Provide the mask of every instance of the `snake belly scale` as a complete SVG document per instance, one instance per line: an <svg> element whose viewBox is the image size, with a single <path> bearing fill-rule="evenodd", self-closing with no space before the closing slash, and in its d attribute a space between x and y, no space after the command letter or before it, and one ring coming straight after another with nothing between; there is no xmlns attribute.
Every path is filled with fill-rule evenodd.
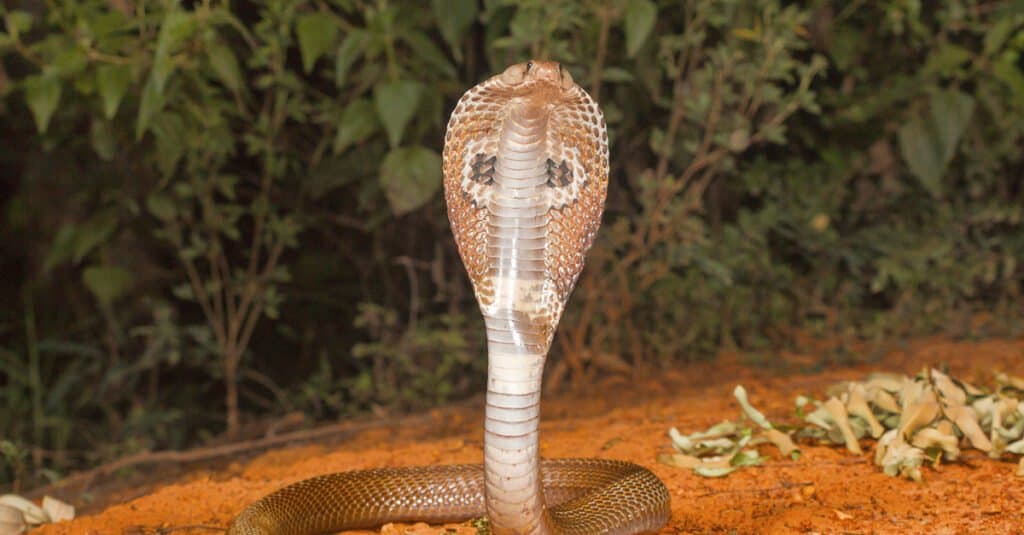
<svg viewBox="0 0 1024 535"><path fill-rule="evenodd" d="M465 92L448 123L443 157L445 196L452 231L485 320L489 345L483 464L361 470L320 476L284 487L245 508L229 526L229 535L282 534L308 535L377 526L387 522L413 521L450 522L487 515L492 534L541 535L624 535L655 532L670 518L670 500L666 486L648 469L628 462L596 459L539 460L539 413L542 372L554 332L599 226L607 190L608 154L606 126L598 106L557 62L535 61L514 65Z"/></svg>

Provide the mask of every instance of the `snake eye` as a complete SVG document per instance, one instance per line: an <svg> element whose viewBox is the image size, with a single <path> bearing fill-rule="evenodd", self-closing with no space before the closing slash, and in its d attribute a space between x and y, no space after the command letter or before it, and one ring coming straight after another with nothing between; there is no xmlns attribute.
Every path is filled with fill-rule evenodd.
<svg viewBox="0 0 1024 535"><path fill-rule="evenodd" d="M528 61L526 64L526 72L529 72L533 66L533 62L532 61Z"/></svg>

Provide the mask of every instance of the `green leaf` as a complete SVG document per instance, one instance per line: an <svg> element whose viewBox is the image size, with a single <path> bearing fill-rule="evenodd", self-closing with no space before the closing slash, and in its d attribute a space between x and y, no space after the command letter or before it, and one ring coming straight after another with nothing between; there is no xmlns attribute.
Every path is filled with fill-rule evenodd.
<svg viewBox="0 0 1024 535"><path fill-rule="evenodd" d="M380 181L393 212L398 217L422 206L430 200L440 188L442 183L441 158L435 151L419 146L393 149L383 160L380 170Z"/></svg>
<svg viewBox="0 0 1024 535"><path fill-rule="evenodd" d="M153 79L157 93L162 93L166 81L173 72L175 65L172 57L193 34L197 26L196 18L191 13L183 11L171 11L164 18L154 54L154 65L152 71Z"/></svg>
<svg viewBox="0 0 1024 535"><path fill-rule="evenodd" d="M47 274L58 265L63 263L72 257L74 251L76 238L76 225L69 223L62 225L55 235L43 264L42 271Z"/></svg>
<svg viewBox="0 0 1024 535"><path fill-rule="evenodd" d="M136 136L137 140L141 139L149 127L154 116L161 111L166 102L165 96L157 89L154 77L151 75L143 89L136 125Z"/></svg>
<svg viewBox="0 0 1024 535"><path fill-rule="evenodd" d="M207 43L206 48L207 55L211 66L222 83L230 90L237 93L242 91L244 87L241 70L238 62L232 50L220 38L213 38Z"/></svg>
<svg viewBox="0 0 1024 535"><path fill-rule="evenodd" d="M752 466L761 465L764 461L764 457L761 456L757 450L743 450L737 452L730 460L730 465L734 467Z"/></svg>
<svg viewBox="0 0 1024 535"><path fill-rule="evenodd" d="M177 163L185 152L185 139L186 135L184 121L179 114L168 111L160 114L154 118L151 130L155 139L155 154L158 168L164 177L171 176L177 167Z"/></svg>
<svg viewBox="0 0 1024 535"><path fill-rule="evenodd" d="M238 181L238 177L233 175L219 175L214 180L217 190L228 199L232 201L236 199L236 188Z"/></svg>
<svg viewBox="0 0 1024 535"><path fill-rule="evenodd" d="M306 183L310 197L314 200L318 200L331 191L351 183L358 179L358 175L352 172L350 158L332 157L323 159L316 167L310 170Z"/></svg>
<svg viewBox="0 0 1024 535"><path fill-rule="evenodd" d="M951 90L938 92L933 95L931 101L931 111L937 134L944 166L948 164L954 156L960 140L973 114L975 103L974 98L962 92Z"/></svg>
<svg viewBox="0 0 1024 535"><path fill-rule="evenodd" d="M942 179L973 114L975 102L971 96L957 91L940 91L933 94L929 108L931 113L926 117L913 116L899 131L901 153L911 171L932 196L937 198L943 195Z"/></svg>
<svg viewBox="0 0 1024 535"><path fill-rule="evenodd" d="M23 88L27 104L33 115L39 134L45 133L49 122L59 103L62 89L60 81L56 77L41 75L33 75L25 78L23 82Z"/></svg>
<svg viewBox="0 0 1024 535"><path fill-rule="evenodd" d="M617 67L606 67L602 73L602 80L607 82L616 83L622 83L631 82L635 79L633 73L625 69Z"/></svg>
<svg viewBox="0 0 1024 535"><path fill-rule="evenodd" d="M6 14L4 19L7 30L12 36L17 36L28 31L31 27L33 23L33 18L30 13L20 10L12 10Z"/></svg>
<svg viewBox="0 0 1024 535"><path fill-rule="evenodd" d="M338 35L338 26L330 16L325 13L316 12L299 15L296 19L295 27L305 72L310 73L317 59L333 46Z"/></svg>
<svg viewBox="0 0 1024 535"><path fill-rule="evenodd" d="M146 202L147 210L158 219L165 221L173 219L176 214L176 208L172 199L168 196L158 192L154 192L147 197Z"/></svg>
<svg viewBox="0 0 1024 535"><path fill-rule="evenodd" d="M342 42L337 52L335 60L335 82L337 87L343 87L349 70L354 63L363 52L365 44L369 35L365 30L357 29L348 34Z"/></svg>
<svg viewBox="0 0 1024 535"><path fill-rule="evenodd" d="M657 7L651 0L632 0L625 9L624 18L627 56L632 57L637 53L650 34L656 21Z"/></svg>
<svg viewBox="0 0 1024 535"><path fill-rule="evenodd" d="M102 160L111 161L116 153L116 143L112 128L109 121L96 118L91 122L90 135L90 139L93 149Z"/></svg>
<svg viewBox="0 0 1024 535"><path fill-rule="evenodd" d="M395 82L378 84L374 89L374 103L379 117L386 130L391 146L396 147L400 144L405 127L416 111L422 89L421 84L413 81L406 80Z"/></svg>
<svg viewBox="0 0 1024 535"><path fill-rule="evenodd" d="M966 49L958 45L952 44L946 44L935 49L930 53L923 69L923 73L930 73L942 76L948 76L954 73L960 66L971 58L971 53Z"/></svg>
<svg viewBox="0 0 1024 535"><path fill-rule="evenodd" d="M333 149L335 153L340 153L352 145L363 141L379 129L380 124L372 104L365 97L352 101L343 112L334 142Z"/></svg>
<svg viewBox="0 0 1024 535"><path fill-rule="evenodd" d="M901 127L898 134L901 152L911 171L918 179L928 192L935 197L940 197L942 193L941 180L944 167L938 146L930 136L931 132L926 128L924 122L917 118L913 118Z"/></svg>
<svg viewBox="0 0 1024 535"><path fill-rule="evenodd" d="M985 32L984 39L984 56L990 56L1002 48L1010 35L1012 35L1018 24L1014 17L1003 17L998 20Z"/></svg>
<svg viewBox="0 0 1024 535"><path fill-rule="evenodd" d="M993 63L992 70L995 79L1006 85L1009 90L1013 93L1013 98L1018 102L1024 102L1024 72L1017 68L1013 55L1005 54L999 60Z"/></svg>
<svg viewBox="0 0 1024 535"><path fill-rule="evenodd" d="M765 429L773 429L772 424L766 419L764 415L750 404L745 388L741 385L737 385L734 389L733 394L740 404L745 415L761 427Z"/></svg>
<svg viewBox="0 0 1024 535"><path fill-rule="evenodd" d="M169 11L165 16L161 25L161 29L158 38L155 53L156 56L168 56L178 51L182 46L192 35L196 29L197 23L195 16L191 13L186 11Z"/></svg>
<svg viewBox="0 0 1024 535"><path fill-rule="evenodd" d="M183 283L173 287L171 291L174 296L182 300L189 301L194 301L196 297L193 287L187 283Z"/></svg>
<svg viewBox="0 0 1024 535"><path fill-rule="evenodd" d="M432 0L432 6L433 12L442 36L449 45L456 60L462 60L462 50L460 46L464 34L477 17L478 11L478 0Z"/></svg>
<svg viewBox="0 0 1024 535"><path fill-rule="evenodd" d="M422 32L414 30L408 30L403 33L403 38L409 45L414 54L418 56L428 65L439 71L445 76L449 78L456 78L456 73L455 68L448 60L442 51Z"/></svg>
<svg viewBox="0 0 1024 535"><path fill-rule="evenodd" d="M72 261L76 264L80 262L90 252L98 245L108 239L113 233L117 226L118 221L116 215L112 212L108 211L95 216L85 223L75 229L75 235L73 253L71 257Z"/></svg>
<svg viewBox="0 0 1024 535"><path fill-rule="evenodd" d="M96 81L99 93L102 100L104 115L108 120L114 117L131 79L131 72L129 67L120 65L104 64L96 68Z"/></svg>
<svg viewBox="0 0 1024 535"><path fill-rule="evenodd" d="M697 474L703 477L713 478L724 477L738 469L735 467L717 467L702 465L695 467L693 471Z"/></svg>
<svg viewBox="0 0 1024 535"><path fill-rule="evenodd" d="M69 41L66 48L56 55L52 62L45 69L46 73L58 77L70 77L76 75L85 69L88 64L88 59L84 51L79 48Z"/></svg>
<svg viewBox="0 0 1024 535"><path fill-rule="evenodd" d="M110 305L119 297L123 295L132 286L133 276L131 272L121 267L93 265L83 270L83 282L93 295L104 305Z"/></svg>

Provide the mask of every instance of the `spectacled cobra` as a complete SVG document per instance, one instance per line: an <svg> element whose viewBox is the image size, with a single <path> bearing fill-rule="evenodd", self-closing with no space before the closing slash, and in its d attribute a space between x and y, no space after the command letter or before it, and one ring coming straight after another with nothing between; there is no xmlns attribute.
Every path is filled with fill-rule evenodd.
<svg viewBox="0 0 1024 535"><path fill-rule="evenodd" d="M655 533L670 516L668 488L650 471L633 463L595 459L539 460L539 413L542 371L555 329L599 227L608 186L608 140L603 115L597 104L557 62L533 61L512 66L470 89L460 99L448 123L443 156L445 197L452 231L485 321L488 343L488 367L483 464L352 471L316 477L287 486L250 505L235 518L227 532L231 535L278 534L304 535L378 526L387 522L415 521L438 522L462 521L487 514L492 534L567 535Z"/></svg>

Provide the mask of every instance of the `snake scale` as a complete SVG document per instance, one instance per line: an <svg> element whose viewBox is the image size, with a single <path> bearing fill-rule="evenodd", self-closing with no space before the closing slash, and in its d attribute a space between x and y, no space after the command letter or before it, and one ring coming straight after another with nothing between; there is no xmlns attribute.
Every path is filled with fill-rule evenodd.
<svg viewBox="0 0 1024 535"><path fill-rule="evenodd" d="M595 101L555 62L533 61L512 66L468 90L460 99L448 123L443 158L445 197L452 231L485 320L488 343L488 366L483 464L362 470L315 477L285 487L246 507L230 525L229 535L326 533L399 521L448 522L487 515L493 534L567 535L626 534L655 532L669 520L669 494L664 484L648 469L628 462L594 459L539 460L539 413L542 372L554 332L599 226L608 184L608 140L603 115Z"/></svg>

